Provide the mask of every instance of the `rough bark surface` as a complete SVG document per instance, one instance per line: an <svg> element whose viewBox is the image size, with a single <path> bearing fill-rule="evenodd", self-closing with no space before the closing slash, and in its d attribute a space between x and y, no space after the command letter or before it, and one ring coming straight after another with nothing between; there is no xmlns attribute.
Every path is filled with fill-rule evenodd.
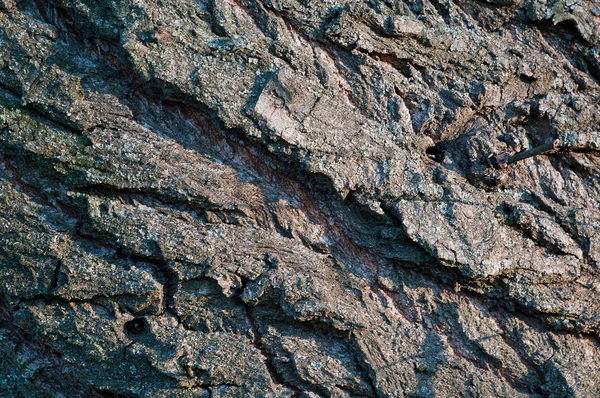
<svg viewBox="0 0 600 398"><path fill-rule="evenodd" d="M368 1L246 0L0 0L0 397L456 397L592 397L600 394L600 6L589 0L372 0ZM510 155L560 139L559 149L495 169L489 155Z"/></svg>

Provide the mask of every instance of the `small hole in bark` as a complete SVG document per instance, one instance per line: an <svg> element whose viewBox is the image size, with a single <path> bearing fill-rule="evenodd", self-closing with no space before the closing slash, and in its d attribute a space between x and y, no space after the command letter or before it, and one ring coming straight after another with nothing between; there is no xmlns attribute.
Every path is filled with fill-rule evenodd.
<svg viewBox="0 0 600 398"><path fill-rule="evenodd" d="M438 162L441 162L443 158L444 153L438 145L436 145L430 147L426 149L426 153L428 157Z"/></svg>
<svg viewBox="0 0 600 398"><path fill-rule="evenodd" d="M124 328L127 333L134 336L140 335L145 329L145 324L144 320L140 318L137 318L132 320L125 323Z"/></svg>
<svg viewBox="0 0 600 398"><path fill-rule="evenodd" d="M538 79L534 76L529 76L525 74L519 74L518 76L521 81L529 84L534 82Z"/></svg>

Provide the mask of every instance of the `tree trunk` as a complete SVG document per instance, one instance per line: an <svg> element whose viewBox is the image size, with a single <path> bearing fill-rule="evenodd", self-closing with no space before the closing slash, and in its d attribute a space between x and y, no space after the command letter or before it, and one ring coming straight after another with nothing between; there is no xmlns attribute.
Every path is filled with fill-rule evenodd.
<svg viewBox="0 0 600 398"><path fill-rule="evenodd" d="M493 0L317 1L295 0L66 0L30 1L0 0L0 309L0 396L15 397L439 397L600 396L600 7L591 1Z"/></svg>

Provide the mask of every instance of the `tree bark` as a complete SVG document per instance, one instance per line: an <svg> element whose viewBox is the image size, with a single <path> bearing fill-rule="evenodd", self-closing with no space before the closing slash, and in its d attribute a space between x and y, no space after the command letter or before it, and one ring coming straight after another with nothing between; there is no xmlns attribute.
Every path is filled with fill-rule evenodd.
<svg viewBox="0 0 600 398"><path fill-rule="evenodd" d="M600 156L600 7L591 1L491 0L346 1L254 0L22 1L4 0L0 2L0 358L0 396L139 397L282 397L519 396L588 397L600 395ZM489 157L502 152L516 160L501 168L489 167ZM555 139L561 143L559 151L538 150Z"/></svg>

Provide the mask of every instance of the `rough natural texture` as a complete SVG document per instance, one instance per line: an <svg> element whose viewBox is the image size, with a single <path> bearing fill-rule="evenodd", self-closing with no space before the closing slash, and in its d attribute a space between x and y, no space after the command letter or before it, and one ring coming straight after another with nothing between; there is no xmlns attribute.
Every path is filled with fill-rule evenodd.
<svg viewBox="0 0 600 398"><path fill-rule="evenodd" d="M368 1L244 0L1 0L0 11L0 397L459 397L592 397L600 394L600 6L589 0L372 0ZM504 152L510 155L559 139L561 148L496 169L488 157Z"/></svg>

